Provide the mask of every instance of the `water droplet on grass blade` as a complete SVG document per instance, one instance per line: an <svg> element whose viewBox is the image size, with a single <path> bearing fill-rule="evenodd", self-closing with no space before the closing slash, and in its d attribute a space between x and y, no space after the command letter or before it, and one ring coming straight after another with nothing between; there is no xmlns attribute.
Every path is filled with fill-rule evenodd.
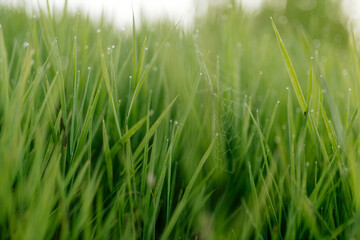
<svg viewBox="0 0 360 240"><path fill-rule="evenodd" d="M101 29L97 29L97 32L98 34L101 33Z"/></svg>
<svg viewBox="0 0 360 240"><path fill-rule="evenodd" d="M152 188L154 187L156 182L156 178L154 174L155 173L149 172L147 175L146 180L148 187Z"/></svg>
<svg viewBox="0 0 360 240"><path fill-rule="evenodd" d="M25 48L29 46L29 42L25 41L23 45Z"/></svg>

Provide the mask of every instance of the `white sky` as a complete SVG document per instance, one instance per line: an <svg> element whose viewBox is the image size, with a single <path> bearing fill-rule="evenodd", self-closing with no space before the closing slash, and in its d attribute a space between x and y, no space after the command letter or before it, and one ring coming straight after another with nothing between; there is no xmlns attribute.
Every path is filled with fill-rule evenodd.
<svg viewBox="0 0 360 240"><path fill-rule="evenodd" d="M181 21L184 25L191 23L192 16L196 13L201 13L205 11L209 2L214 2L220 0L68 0L69 9L75 11L80 10L83 12L88 13L95 18L99 17L103 11L104 11L109 19L114 19L116 24L120 27L127 25L132 22L132 5L135 13L135 19L140 19L140 17L143 13L148 19L155 19L159 17L168 17L176 22ZM0 3L5 3L17 6L18 5L27 5L28 7L36 9L38 5L45 7L47 0L0 0ZM262 0L238 0L245 2L245 4L249 9L253 9L260 5ZM65 0L49 0L50 4L61 8L64 4Z"/></svg>
<svg viewBox="0 0 360 240"><path fill-rule="evenodd" d="M180 21L185 25L190 24L192 17L195 13L202 13L207 7L207 3L218 1L220 0L68 0L69 9L76 11L80 9L82 11L88 13L95 18L100 16L103 11L110 20L114 20L117 27L122 27L132 22L132 4L133 6L136 19L140 19L141 12L149 18L153 19L167 16L176 22ZM344 0L344 5L346 12L348 12L353 22L356 32L360 33L360 0ZM0 0L0 3L8 3L16 5L28 5L37 8L38 3L42 6L46 6L46 0ZM236 0L242 2L245 8L252 10L261 5L262 0ZM64 4L65 0L49 0L50 4L61 8Z"/></svg>

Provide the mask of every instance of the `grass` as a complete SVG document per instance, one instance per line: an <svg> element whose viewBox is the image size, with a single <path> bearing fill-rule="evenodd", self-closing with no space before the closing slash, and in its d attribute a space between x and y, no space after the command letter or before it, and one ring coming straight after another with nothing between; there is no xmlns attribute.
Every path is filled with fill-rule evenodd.
<svg viewBox="0 0 360 240"><path fill-rule="evenodd" d="M186 30L168 20L150 23L144 20L138 25L135 18L132 27L121 31L105 21L94 22L82 14L70 14L66 8L61 12L40 9L33 18L23 9L0 7L0 239L298 239L356 239L360 237L359 120L358 115L360 78L356 42L352 33L346 29L338 3L323 0L309 10L301 10L296 0L289 0L286 8L277 9L276 4L265 4L257 14L250 14L234 1L208 9L206 14L195 17L194 26Z"/></svg>

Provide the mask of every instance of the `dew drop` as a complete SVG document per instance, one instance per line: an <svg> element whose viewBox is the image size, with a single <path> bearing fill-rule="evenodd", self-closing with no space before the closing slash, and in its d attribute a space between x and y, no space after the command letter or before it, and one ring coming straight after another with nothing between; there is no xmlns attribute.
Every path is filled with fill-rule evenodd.
<svg viewBox="0 0 360 240"><path fill-rule="evenodd" d="M351 92L351 88L349 88L348 91Z"/></svg>
<svg viewBox="0 0 360 240"><path fill-rule="evenodd" d="M153 188L155 186L156 182L156 178L154 174L155 173L149 172L147 175L146 180L148 187Z"/></svg>
<svg viewBox="0 0 360 240"><path fill-rule="evenodd" d="M322 89L322 93L326 93L326 89Z"/></svg>
<svg viewBox="0 0 360 240"><path fill-rule="evenodd" d="M77 36L74 36L74 39L77 39Z"/></svg>
<svg viewBox="0 0 360 240"><path fill-rule="evenodd" d="M310 163L308 162L306 162L306 167L309 167Z"/></svg>
<svg viewBox="0 0 360 240"><path fill-rule="evenodd" d="M25 48L29 46L29 42L25 41L23 45Z"/></svg>
<svg viewBox="0 0 360 240"><path fill-rule="evenodd" d="M289 87L286 87L286 90L289 90Z"/></svg>
<svg viewBox="0 0 360 240"><path fill-rule="evenodd" d="M97 29L97 32L98 34L101 33L101 29Z"/></svg>
<svg viewBox="0 0 360 240"><path fill-rule="evenodd" d="M146 51L149 49L146 47L145 50Z"/></svg>
<svg viewBox="0 0 360 240"><path fill-rule="evenodd" d="M91 67L89 65L88 70L91 70Z"/></svg>
<svg viewBox="0 0 360 240"><path fill-rule="evenodd" d="M177 125L178 125L178 121L175 121L174 124Z"/></svg>
<svg viewBox="0 0 360 240"><path fill-rule="evenodd" d="M112 45L112 49L116 48L115 47L115 45Z"/></svg>
<svg viewBox="0 0 360 240"><path fill-rule="evenodd" d="M132 76L130 74L129 78L132 79Z"/></svg>
<svg viewBox="0 0 360 240"><path fill-rule="evenodd" d="M204 73L200 72L200 76L204 75L202 74Z"/></svg>

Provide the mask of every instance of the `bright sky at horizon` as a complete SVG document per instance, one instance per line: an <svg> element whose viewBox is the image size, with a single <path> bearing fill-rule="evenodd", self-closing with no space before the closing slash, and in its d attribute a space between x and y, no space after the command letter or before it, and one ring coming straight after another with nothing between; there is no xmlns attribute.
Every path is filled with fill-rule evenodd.
<svg viewBox="0 0 360 240"><path fill-rule="evenodd" d="M222 0L68 0L68 5L70 10L75 11L81 10L82 12L89 13L92 17L96 19L104 12L108 20L113 20L118 27L123 27L132 23L132 10L133 8L136 19L140 19L142 15L149 19L163 18L166 17L176 22L180 21L183 25L187 26L190 25L195 13L197 14L205 12L209 3L217 2ZM355 30L360 36L360 0L344 0L343 5L345 10L349 15L354 25ZM38 4L45 8L47 0L0 0L0 3L4 3L14 5L25 5L36 10ZM250 10L254 10L258 8L264 0L236 0L241 2L246 9ZM66 0L49 0L50 4L58 8L62 8Z"/></svg>

